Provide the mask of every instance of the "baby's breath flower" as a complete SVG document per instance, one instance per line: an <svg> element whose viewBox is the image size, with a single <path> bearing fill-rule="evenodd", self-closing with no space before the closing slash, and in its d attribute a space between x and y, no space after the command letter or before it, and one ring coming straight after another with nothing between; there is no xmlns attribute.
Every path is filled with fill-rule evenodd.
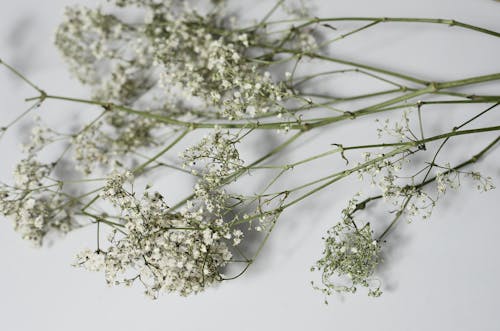
<svg viewBox="0 0 500 331"><path fill-rule="evenodd" d="M100 271L104 269L105 265L105 254L100 251L92 251L89 249L85 249L77 254L75 258L75 263L72 265L82 267L89 271Z"/></svg>
<svg viewBox="0 0 500 331"><path fill-rule="evenodd" d="M73 74L83 83L92 86L95 98L106 101L115 101L127 104L132 103L153 86L155 82L150 80L153 59L150 46L142 31L126 24L113 15L106 14L101 11L78 6L66 8L64 22L57 28L55 43L68 63Z"/></svg>
<svg viewBox="0 0 500 331"><path fill-rule="evenodd" d="M48 184L45 179L51 171L52 166L40 163L32 157L23 160L17 165L14 175L14 186L8 186L4 185L0 190L0 214L11 218L15 230L21 234L22 238L31 242L36 246L40 246L45 236L50 232L56 232L65 233L74 227L71 213L67 208L67 198L59 191L44 190L43 187Z"/></svg>
<svg viewBox="0 0 500 331"><path fill-rule="evenodd" d="M468 161L454 167L438 164L438 154L451 136L492 131L492 127L463 132L461 128L496 106L491 107L446 134L428 138L420 108L427 102L418 100L419 120L418 131L412 132L408 111L399 122L382 121L377 133L391 137L389 142L378 145L342 147L282 166L262 164L296 143L303 132L342 120L397 108L412 97L437 92L449 85L445 83L425 84L419 91L403 84L418 80L393 72L351 63L353 68L321 72L296 78L308 72L302 66L307 58L319 63L345 62L320 54L331 39L319 44L315 35L317 27L335 29L325 20L307 18L294 26L287 18L267 25L266 20L277 10L287 9L281 0L258 25L241 29L235 26L236 18L227 18L218 10L225 0L212 0L207 14L190 8L191 0L108 0L117 7L140 7L133 20L116 7L112 12L76 6L69 7L55 37L55 42L74 76L91 88L92 96L88 101L48 95L9 65L8 69L40 92L37 104L0 130L0 138L10 126L48 99L73 100L77 104L101 108L101 114L71 136L38 125L31 131L31 141L23 147L28 156L16 165L12 185L0 184L0 214L8 216L22 237L39 246L51 232L65 233L76 227L75 216L97 225L97 250L85 249L77 254L74 265L92 271L102 271L109 285L142 283L146 296L156 299L160 292L174 292L186 297L222 280L226 265L231 262L247 262L242 274L261 251L283 210L355 172L381 192L360 202L357 194L342 212L342 220L327 232L323 256L314 266L322 273L322 285L316 287L328 295L334 292L354 292L360 287L366 287L370 296L381 296L380 283L373 275L381 261L381 245L385 236L402 216L428 218L438 199L450 188L458 187L463 176L472 179L479 190L484 191L494 188L490 178L462 168L473 163L497 143L498 138ZM385 91L335 98L336 93L311 90L305 86L306 81L331 78L348 71L398 86L401 97L380 103L396 107L367 107L352 112L340 109L334 103L384 97ZM359 148L377 148L381 150L364 154L362 163L319 179L273 193L273 187L297 166L301 166L337 151L349 163L345 155ZM196 177L191 195L171 208L162 193L150 191L149 186L139 193L133 177L164 168ZM237 146L247 135L260 129L281 134L297 129L301 131L247 166L241 157ZM393 221L376 240L369 223L356 221L355 214L378 199L389 202ZM270 172L281 169L261 192L248 195L231 193L233 183L245 174L263 170ZM180 154L180 162L168 160L168 152L177 148L188 133L201 128L211 129L210 133ZM410 157L441 139L443 143L423 169L409 174ZM263 241L251 260L238 247L244 238L242 228L263 233ZM52 165L40 162L40 153L48 144L67 138L70 143ZM56 165L63 163L72 152L74 166L85 175L67 182L57 179ZM94 187L70 194L62 190L77 183ZM101 247L101 226L109 226L108 242ZM109 174L106 178L85 178L98 168ZM483 81L488 75L459 81L461 86ZM381 20L375 19L371 23L341 37L367 29ZM278 64L284 75L268 72ZM142 150L153 146L161 150L154 153ZM341 112L324 118L323 111ZM242 257L232 260L232 249Z"/></svg>
<svg viewBox="0 0 500 331"><path fill-rule="evenodd" d="M42 164L33 157L31 156L27 158L20 161L16 166L14 173L14 181L16 186L27 189L35 189L41 187L44 179L50 172L52 168L52 165Z"/></svg>
<svg viewBox="0 0 500 331"><path fill-rule="evenodd" d="M105 252L99 252L99 262L103 254L104 264L103 269L109 284L130 283L129 274L137 273L135 279L139 279L146 287L146 293L155 298L160 291L176 292L184 296L202 291L207 286L221 279L220 271L230 260L232 256L225 241L232 237L227 226L213 215L205 213L204 209L191 204L179 213L171 212L162 195L146 191L140 199L124 187L125 183L132 181L132 174L128 172L123 173L115 172L109 177L101 195L103 199L110 201L114 206L120 209L124 221L123 234L115 233L110 239L111 247ZM87 268L96 269L94 261L95 254L86 251L79 257L92 261L91 266L82 265ZM235 240L240 240L243 234L235 231L234 236Z"/></svg>
<svg viewBox="0 0 500 331"><path fill-rule="evenodd" d="M98 165L102 166L108 164L109 160L108 148L106 142L103 138L101 130L102 123L98 122L75 135L72 139L72 143L74 147L74 158L77 169L87 175L92 173L95 167Z"/></svg>
<svg viewBox="0 0 500 331"><path fill-rule="evenodd" d="M23 145L23 152L27 154L34 154L38 152L53 141L56 139L56 134L52 130L45 126L40 123L40 119L36 117L37 124L32 128L29 142Z"/></svg>
<svg viewBox="0 0 500 331"><path fill-rule="evenodd" d="M313 270L318 269L322 274L322 286L316 287L328 296L335 292L347 292L354 293L360 285L369 288L369 295L376 296L380 295L381 293L377 280L373 278L373 274L381 260L380 253L381 247L377 240L373 239L373 234L369 222L361 228L355 227L350 221L342 221L329 230L325 239L325 247L322 258L318 260Z"/></svg>
<svg viewBox="0 0 500 331"><path fill-rule="evenodd" d="M164 86L179 85L193 95L202 98L211 105L222 107L221 113L225 118L236 119L244 117L253 117L263 113L271 107L280 107L279 102L290 94L283 85L274 83L268 73L261 74L256 65L248 61L246 57L246 50L251 42L248 35L233 33L229 30L227 35L217 35L211 31L220 29L210 17L203 18L195 13L184 12L174 18L170 17L162 24L162 30L154 36L155 54L155 62L162 66L161 80Z"/></svg>

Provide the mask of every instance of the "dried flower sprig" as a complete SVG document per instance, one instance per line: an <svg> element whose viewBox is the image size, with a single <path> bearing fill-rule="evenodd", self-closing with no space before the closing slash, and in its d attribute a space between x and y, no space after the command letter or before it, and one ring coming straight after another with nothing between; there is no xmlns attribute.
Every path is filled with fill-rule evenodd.
<svg viewBox="0 0 500 331"><path fill-rule="evenodd" d="M322 284L314 286L328 296L336 292L354 292L360 287L366 287L370 296L380 296L383 284L376 275L388 236L401 219L427 218L441 196L450 188L459 186L461 178L471 177L481 191L493 189L492 179L467 168L492 151L499 141L497 137L470 159L454 165L447 159L438 162L438 156L455 137L493 133L500 130L498 123L487 127L464 128L478 118L492 113L500 103L500 95L481 95L469 89L475 84L500 82L500 73L437 82L371 65L331 56L327 49L329 45L382 24L399 23L446 25L470 30L494 38L500 37L498 32L452 20L435 19L358 17L342 18L312 18L302 15L272 22L272 15L281 9L286 12L283 1L278 1L260 22L246 26L227 17L219 2L209 4L205 11L190 7L187 2L143 0L114 0L115 6L140 8L140 20L130 20L119 12L70 6L56 33L56 44L74 76L93 91L91 99L81 99L47 93L10 65L0 60L0 64L39 93L26 101L33 103L26 111L1 128L1 135L50 99L101 109L101 113L70 134L62 134L48 126L36 125L24 150L26 157L15 167L13 183L0 185L0 213L10 218L22 237L39 245L53 232L67 232L85 225L96 225L97 248L86 248L77 254L75 264L88 270L103 272L109 285L141 283L147 295L155 299L161 291L186 295L197 293L214 284L239 277L247 271L261 253L277 221L287 209L342 180L352 176L368 179L381 193L362 199L358 196L350 200L339 221L325 234L323 255L313 268L321 273ZM335 123L350 123L358 118L412 108L417 115L405 111L401 122L383 121L378 132L384 143L352 146L338 143L322 152L291 163L273 164L271 160L277 160L312 131L316 132ZM430 105L445 107L449 104L487 104L487 108L447 131L431 136L425 134L422 110ZM387 86L377 91L342 97L314 92L316 80L347 76L372 79ZM192 192L186 197L165 195L146 186L140 193L137 179L149 176L153 172L175 172L193 179ZM285 181L297 168L313 167L313 162L336 154L348 163L326 175L292 187ZM259 136L263 131L276 135L282 142L277 146L263 146L255 160L245 160L241 151L249 136ZM382 199L391 206L392 223L379 230L378 221L358 214ZM270 173L272 178L254 193L246 192L237 184L249 174ZM38 162L49 144L63 140L68 146L50 163ZM57 178L55 169L64 162L72 164L82 176L77 179ZM253 251L245 251L246 231L262 232L261 241ZM313 72L305 59L312 59L326 65L337 65L333 71ZM341 32L331 25L345 21L363 23L353 31ZM210 131L193 143L193 133L202 129ZM365 152L356 164L353 151ZM362 107L352 107L350 101L366 102ZM427 161L423 164L415 162L417 153ZM236 275L227 275L235 266L241 269ZM278 64L286 68L284 75L275 69ZM108 231L108 241L100 240L103 231ZM78 190L66 190L67 185L78 185ZM417 117L417 129L412 127L413 117Z"/></svg>

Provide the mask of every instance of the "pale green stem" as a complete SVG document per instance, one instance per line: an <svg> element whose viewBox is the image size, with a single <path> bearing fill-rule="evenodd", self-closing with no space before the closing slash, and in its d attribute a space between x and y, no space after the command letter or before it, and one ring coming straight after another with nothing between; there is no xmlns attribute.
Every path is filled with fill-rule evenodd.
<svg viewBox="0 0 500 331"><path fill-rule="evenodd" d="M450 19L428 18L412 18L390 17L333 17L329 18L313 18L284 20L269 22L267 22L267 25L290 23L306 21L294 28L299 29L310 25L327 22L344 21L370 21L391 22L414 23L425 23L446 25L451 26L455 26L475 31L496 37L500 37L500 33L495 31ZM248 27L247 29L253 29L253 27Z"/></svg>
<svg viewBox="0 0 500 331"><path fill-rule="evenodd" d="M282 207L286 208L327 187L343 178L344 178L355 172L394 156L408 151L412 148L417 147L428 142L439 140L454 136L480 133L485 132L498 131L500 130L500 126L492 126L494 127L489 127L467 130L454 131L444 134L438 135L421 140L412 142L408 142L389 144L368 145L348 147L343 147L344 150L383 147L397 147L397 148L378 157L350 169L335 173L299 186L286 191L288 193L294 192L313 185L326 181L327 182L297 198ZM274 195L284 193L282 192L267 195Z"/></svg>
<svg viewBox="0 0 500 331"><path fill-rule="evenodd" d="M148 160L136 168L132 171L135 174L139 174L149 165L154 162L160 157L163 155L173 147L187 135L190 131L190 129L186 129L171 143Z"/></svg>

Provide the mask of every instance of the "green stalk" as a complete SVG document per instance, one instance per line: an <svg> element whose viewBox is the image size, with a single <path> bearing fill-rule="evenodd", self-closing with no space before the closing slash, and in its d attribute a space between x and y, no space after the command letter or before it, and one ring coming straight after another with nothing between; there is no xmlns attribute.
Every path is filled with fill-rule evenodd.
<svg viewBox="0 0 500 331"><path fill-rule="evenodd" d="M388 144L370 145L357 146L344 148L343 150L379 147L397 147L397 148L374 159L366 162L350 169L327 176L302 185L287 191L288 193L293 192L318 183L328 180L327 182L311 190L282 207L283 209L293 205L309 196L338 181L341 179L346 177L355 172L377 163L378 162L408 151L412 148L417 147L428 142L439 140L454 136L480 133L485 132L498 131L500 130L500 126L492 126L494 127L489 127L467 130L453 131L413 142Z"/></svg>
<svg viewBox="0 0 500 331"><path fill-rule="evenodd" d="M298 22L306 20L307 21L297 26L294 28L299 29L310 25L328 22L349 21L378 21L386 23L390 22L413 23L421 23L436 24L460 27L466 29L482 33L496 37L500 37L500 33L495 31L451 19L429 18L413 18L391 17L333 17L329 18L298 19L297 19L268 22L267 25L273 25L278 24ZM252 29L252 27L248 27L247 29Z"/></svg>
<svg viewBox="0 0 500 331"><path fill-rule="evenodd" d="M155 155L132 171L135 174L139 174L149 165L154 162L160 157L163 155L173 147L187 135L190 131L188 128L187 130L183 131L175 140L160 151Z"/></svg>

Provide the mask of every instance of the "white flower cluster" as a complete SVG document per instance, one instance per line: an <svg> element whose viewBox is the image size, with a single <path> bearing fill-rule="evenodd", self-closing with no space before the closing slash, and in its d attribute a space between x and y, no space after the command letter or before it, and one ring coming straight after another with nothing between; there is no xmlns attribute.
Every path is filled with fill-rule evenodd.
<svg viewBox="0 0 500 331"><path fill-rule="evenodd" d="M381 260L380 252L381 247L378 241L373 238L373 234L369 222L359 229L352 220L344 219L329 230L325 239L325 248L323 252L323 257L317 261L316 266L311 269L322 271L322 287L316 287L326 295L330 296L334 292L345 292L354 293L359 285L369 289L368 295L373 296L381 296L380 282L372 276Z"/></svg>
<svg viewBox="0 0 500 331"><path fill-rule="evenodd" d="M244 33L237 33L219 23L220 18L209 15L204 17L192 9L183 9L176 3L158 4L153 1L116 1L116 5L121 6L134 5L146 7L148 13L144 19L144 24L128 24L122 21L116 16L83 7L71 7L67 9L65 21L60 25L56 35L56 44L69 64L73 73L84 83L93 86L95 98L106 101L114 101L124 104L131 104L158 84L158 71L161 85L167 90L164 96L171 95L175 87L180 85L185 93L200 98L210 105L215 106L219 114L229 119L238 119L244 117L253 117L267 112L271 109L282 109L281 101L290 95L284 83L277 84L273 82L269 73L261 73L255 63L248 60L245 55L252 42L252 36Z"/></svg>
<svg viewBox="0 0 500 331"><path fill-rule="evenodd" d="M153 119L137 116L130 115L125 118L124 116L115 117L112 115L107 118L113 126L114 132L112 137L111 146L112 144L111 150L116 154L125 154L138 148L148 146L154 143L153 130L159 126L158 122ZM122 123L116 123L120 120L126 120Z"/></svg>
<svg viewBox="0 0 500 331"><path fill-rule="evenodd" d="M215 130L207 135L197 144L187 148L181 155L184 160L184 167L191 167L193 168L197 165L203 168L205 175L209 177L207 180L216 182L213 184L219 184L222 179L232 173L241 169L244 162L240 158L236 145L239 141L238 136L228 131L219 130ZM196 175L198 173L194 170Z"/></svg>
<svg viewBox="0 0 500 331"><path fill-rule="evenodd" d="M39 123L32 128L29 142L23 145L23 152L27 154L33 154L38 152L42 149L48 144L55 140L56 136L54 132L50 129L44 126ZM35 121L39 121L38 117Z"/></svg>
<svg viewBox="0 0 500 331"><path fill-rule="evenodd" d="M234 246L241 241L242 231L231 231L222 218L214 218L214 214L207 214L201 206L197 208L191 203L179 213L172 212L161 195L157 193L151 193L146 190L140 199L125 189L126 183L132 181L134 176L129 172L115 173L110 176L101 194L102 198L110 202L121 211L124 226L110 238L110 247L105 251L92 252L87 250L79 254L75 264L90 270L104 270L107 282L111 284L129 284L138 279L143 283L149 296L156 297L160 291L175 292L184 296L202 291L207 286L221 279L222 268L231 260L232 255L226 242L232 238Z"/></svg>
<svg viewBox="0 0 500 331"><path fill-rule="evenodd" d="M388 118L382 121L378 119L374 120L382 125L377 129L378 137L380 138L384 136L391 136L397 138L401 142L410 140L415 137L410 127L410 118L411 110L405 110L402 114L400 121L392 121Z"/></svg>
<svg viewBox="0 0 500 331"><path fill-rule="evenodd" d="M202 176L195 186L195 194L197 198L203 202L209 212L217 214L221 214L226 208L227 201L227 196L222 187L229 182L229 177L242 169L244 161L240 158L236 145L238 142L238 136L227 131L216 130L206 136L197 144L186 149L181 156L185 160L184 167L191 167L194 174ZM195 169L199 167L202 169L201 173Z"/></svg>
<svg viewBox="0 0 500 331"><path fill-rule="evenodd" d="M46 234L53 230L63 233L67 233L72 227L72 218L66 206L67 199L59 191L44 189L45 179L51 171L51 166L40 163L31 157L21 161L17 166L14 173L14 186L3 185L0 189L0 214L12 218L14 229L21 234L22 238L31 242L36 246L40 246Z"/></svg>
<svg viewBox="0 0 500 331"><path fill-rule="evenodd" d="M365 176L370 177L371 183L379 188L384 201L389 203L405 214L410 223L414 217L420 217L423 219L429 219L437 202L446 192L448 188L457 189L461 184L461 177L467 177L475 181L478 191L487 191L494 188L490 177L485 177L475 171L460 171L453 169L448 163L442 166L435 164L432 166L439 170L435 172L435 176L436 188L434 193L429 189L424 189L427 185L426 181L418 181L416 177L409 177L399 174L403 169L403 165L410 162L408 158L404 157L399 159L386 159L376 162L372 166L364 168L362 173L360 173L361 178ZM365 163L383 156L382 154L377 154L365 153ZM434 180L429 174L425 180L431 182ZM430 166L427 166L423 169L425 170ZM420 171L416 174L424 172Z"/></svg>
<svg viewBox="0 0 500 331"><path fill-rule="evenodd" d="M64 21L60 25L56 33L55 43L68 63L73 74L84 83L92 86L95 98L105 101L111 101L126 104L131 104L154 85L155 81L150 79L152 72L152 49L140 28L125 24L113 15L103 13L99 10L95 10L83 7L75 6L66 8Z"/></svg>
<svg viewBox="0 0 500 331"><path fill-rule="evenodd" d="M475 171L471 171L465 172L452 169L449 164L446 164L440 168L442 169L436 174L437 192L441 194L445 194L448 188L457 189L461 184L461 177L468 177L474 181L477 190L484 192L494 189L495 187L492 182L492 178L483 176L480 172Z"/></svg>
<svg viewBox="0 0 500 331"><path fill-rule="evenodd" d="M75 165L76 169L81 171L87 175L91 174L97 165L106 165L109 161L109 156L106 142L101 131L102 122L98 122L86 128L77 134L72 139L72 145L74 149L73 157L75 161Z"/></svg>
<svg viewBox="0 0 500 331"><path fill-rule="evenodd" d="M231 119L236 119L244 117L253 117L267 112L272 108L282 108L279 102L290 94L282 84L276 84L272 81L269 73L261 74L255 64L246 59L245 54L251 42L248 34L238 34L225 29L228 34L216 34L219 29L211 17L202 17L195 12L176 13L175 17L166 12L160 20L161 24L152 21L152 25L158 25L153 31L152 43L155 49L155 62L163 68L161 74L161 81L165 87L180 86L191 95L200 97L210 104L220 108L222 116Z"/></svg>
<svg viewBox="0 0 500 331"><path fill-rule="evenodd" d="M133 152L140 148L151 145L154 141L153 130L159 126L157 122L152 119L124 114L109 113L101 120L86 127L74 135L71 142L74 150L73 157L76 169L81 171L87 175L93 173L97 166L105 166L110 164L113 159Z"/></svg>
<svg viewBox="0 0 500 331"><path fill-rule="evenodd" d="M75 258L76 262L72 265L75 266L82 267L90 271L102 271L105 267L105 255L102 251L98 250L97 251L93 251L89 249L85 249L77 254Z"/></svg>
<svg viewBox="0 0 500 331"><path fill-rule="evenodd" d="M123 27L119 23L112 15L105 16L98 10L92 10L86 7L66 7L64 20L60 25L56 33L55 43L63 55L70 66L70 70L84 83L89 84L95 84L99 79L99 75L95 66L96 62L100 59L113 54L113 50L108 49L108 38L111 36L118 37Z"/></svg>
<svg viewBox="0 0 500 331"><path fill-rule="evenodd" d="M416 178L410 178L410 181L406 176L399 174L403 169L403 165L409 162L409 158L401 159L385 159L375 163L371 166L364 169L362 176L369 176L372 184L380 189L384 201L390 204L405 215L409 223L416 217L420 217L429 220L440 194L434 195L425 190L423 186L418 184ZM382 157L382 154L365 153L365 162Z"/></svg>
<svg viewBox="0 0 500 331"><path fill-rule="evenodd" d="M358 173L360 178L367 176L369 177L372 185L378 187L385 202L387 202L396 207L399 212L404 214L410 223L414 217L420 217L423 219L429 219L440 195L439 189L436 195L432 194L425 190L418 176L422 171L416 172L418 175L411 176L403 175L402 172L411 165L409 156L413 153L409 150L390 158L385 158L383 153L373 153L367 152L363 154L364 158L364 162L368 163L380 159L369 166L364 168L363 171ZM377 129L379 137L385 136L394 137L401 143L408 143L417 139L410 126L410 111L404 111L400 120L392 122L388 119L384 120L381 127Z"/></svg>
<svg viewBox="0 0 500 331"><path fill-rule="evenodd" d="M17 164L13 174L16 187L19 187L27 190L32 189L36 189L43 186L44 177L48 176L51 171L52 167L49 165L41 163L31 156L29 158L23 159Z"/></svg>
<svg viewBox="0 0 500 331"><path fill-rule="evenodd" d="M186 149L180 156L185 160L184 167L191 168L192 173L199 176L200 180L196 183L194 191L196 198L203 203L208 211L222 216L228 212L227 207L230 196L225 192L224 187L232 181L233 176L245 170L244 162L240 157L238 150L236 146L241 139L237 134L233 134L228 131L217 130L207 135L197 144ZM275 223L281 212L281 207L286 199L286 195L280 195L267 199L258 199L255 206L254 214L235 215L233 222L244 222L248 224L248 229L260 232L270 229ZM235 200L239 201L239 197L235 197ZM235 240L238 244L241 240Z"/></svg>
<svg viewBox="0 0 500 331"><path fill-rule="evenodd" d="M300 50L305 53L317 51L320 47L317 41L317 37L315 35L315 28L306 28L304 29L294 30L294 35L287 44L288 48L296 49Z"/></svg>

